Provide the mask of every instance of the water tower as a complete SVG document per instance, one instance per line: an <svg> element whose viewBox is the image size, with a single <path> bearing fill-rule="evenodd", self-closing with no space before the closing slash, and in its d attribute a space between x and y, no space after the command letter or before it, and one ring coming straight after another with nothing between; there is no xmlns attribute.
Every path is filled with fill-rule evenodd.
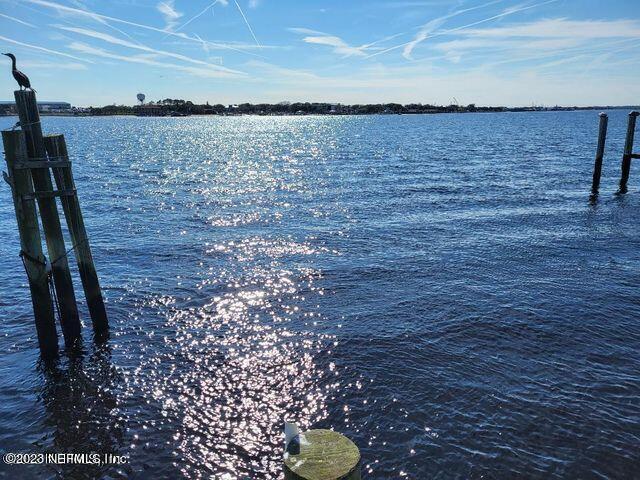
<svg viewBox="0 0 640 480"><path fill-rule="evenodd" d="M141 105L143 104L146 97L145 94L141 93L138 93L137 95L137 99L140 103Z"/></svg>

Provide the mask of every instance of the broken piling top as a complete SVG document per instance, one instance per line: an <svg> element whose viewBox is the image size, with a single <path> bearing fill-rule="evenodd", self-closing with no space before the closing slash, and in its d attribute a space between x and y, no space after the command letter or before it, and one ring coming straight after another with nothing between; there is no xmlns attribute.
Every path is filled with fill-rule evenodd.
<svg viewBox="0 0 640 480"><path fill-rule="evenodd" d="M290 480L361 480L360 457L359 448L350 440L342 434L329 430L317 429L302 433L297 436L300 445L299 453L293 454L286 452L284 457L285 469L285 479Z"/></svg>

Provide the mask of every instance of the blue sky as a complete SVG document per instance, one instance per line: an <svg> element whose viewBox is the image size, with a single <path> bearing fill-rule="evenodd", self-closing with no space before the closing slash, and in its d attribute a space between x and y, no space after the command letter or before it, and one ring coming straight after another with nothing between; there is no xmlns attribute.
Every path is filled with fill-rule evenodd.
<svg viewBox="0 0 640 480"><path fill-rule="evenodd" d="M77 105L134 104L136 94L143 91L148 99L179 98L215 103L317 101L349 103L408 102L447 104L456 99L460 104L499 105L543 105L640 104L640 0L217 0L0 0L0 50L17 54L20 69L29 75L42 100L65 100ZM10 75L10 59L0 56L0 99L10 99L15 85Z"/></svg>

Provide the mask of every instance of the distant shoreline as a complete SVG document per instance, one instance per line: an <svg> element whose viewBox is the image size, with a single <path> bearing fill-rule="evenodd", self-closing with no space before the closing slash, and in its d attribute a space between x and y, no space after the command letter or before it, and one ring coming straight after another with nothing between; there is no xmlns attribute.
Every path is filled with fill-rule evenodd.
<svg viewBox="0 0 640 480"><path fill-rule="evenodd" d="M359 116L386 115L425 115L463 113L511 113L534 112L563 112L605 110L639 110L640 106L592 106L580 107L576 106L566 107L561 106L547 107L478 107L474 105L462 106L452 105L448 106L410 105L389 104L379 105L340 105L338 110L335 106L327 104L256 105L248 104L225 107L219 104L214 107L190 104L186 102L182 104L149 104L135 107L125 106L90 107L86 109L72 109L68 111L40 111L41 116L84 117L117 116L162 117L213 116ZM17 116L11 112L1 112L0 117Z"/></svg>
<svg viewBox="0 0 640 480"><path fill-rule="evenodd" d="M553 107L549 108L523 107L496 109L489 110L479 109L472 111L466 110L418 112L377 112L365 113L361 112L349 113L332 113L310 112L280 113L187 113L179 115L163 114L150 114L142 115L132 112L93 113L89 112L40 112L40 116L53 117L114 117L118 116L133 117L206 117L216 116L222 117L260 116L281 117L304 116L376 116L399 115L432 115L443 114L504 113L533 113L556 112L593 111L618 110L640 110L640 106L594 106L590 107ZM0 117L17 117L14 113L0 114Z"/></svg>

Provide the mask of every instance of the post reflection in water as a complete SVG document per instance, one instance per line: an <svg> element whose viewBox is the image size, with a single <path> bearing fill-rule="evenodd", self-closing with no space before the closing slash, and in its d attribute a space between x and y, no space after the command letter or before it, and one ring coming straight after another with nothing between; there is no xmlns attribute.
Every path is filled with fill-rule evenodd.
<svg viewBox="0 0 640 480"><path fill-rule="evenodd" d="M40 453L111 454L119 452L122 445L125 429L124 418L119 415L117 395L122 381L122 377L112 363L110 345L98 345L90 354L79 352L74 356L64 357L57 363L40 364L40 371L44 382L37 398L46 411L44 420L48 433L33 443ZM49 463L44 468L50 472L53 478L98 478L111 472L116 477L121 477L131 472L127 466L121 467L67 463Z"/></svg>

